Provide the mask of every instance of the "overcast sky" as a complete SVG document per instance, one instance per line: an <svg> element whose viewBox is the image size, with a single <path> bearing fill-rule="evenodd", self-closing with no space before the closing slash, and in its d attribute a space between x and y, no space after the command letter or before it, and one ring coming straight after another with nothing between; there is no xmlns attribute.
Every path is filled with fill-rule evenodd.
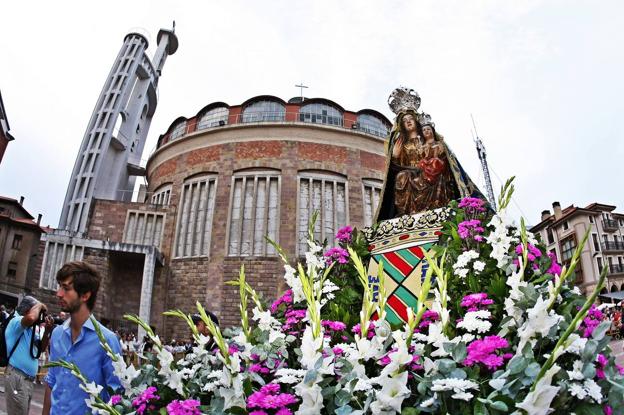
<svg viewBox="0 0 624 415"><path fill-rule="evenodd" d="M25 206L33 215L44 213L43 224L57 225L71 170L90 115L125 35L138 26L152 34L148 55L153 55L157 31L175 20L180 49L167 60L159 85L159 100L143 158L147 158L158 138L178 116L191 117L209 102L222 101L234 106L258 94L276 95L286 100L300 93L294 85L302 81L309 86L305 96L328 98L353 111L369 107L392 117L386 103L389 93L400 84L412 87L422 96L422 109L432 115L437 127L473 179L483 187L483 177L472 139L470 113L474 114L479 134L487 149L495 192L507 177L516 175L515 216L523 214L532 225L539 221L540 212L557 199L565 207L571 204L582 206L595 201L615 205L624 213L622 117L624 104L624 2L618 1L311 1L228 1L193 2L131 1L85 2L8 2L3 4L0 28L0 87L14 140L10 143L0 167L0 195L17 198L26 196Z"/></svg>

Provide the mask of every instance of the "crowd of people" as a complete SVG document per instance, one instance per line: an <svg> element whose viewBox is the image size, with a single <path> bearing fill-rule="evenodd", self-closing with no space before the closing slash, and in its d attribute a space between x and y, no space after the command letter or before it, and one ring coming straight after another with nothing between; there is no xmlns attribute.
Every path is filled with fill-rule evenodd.
<svg viewBox="0 0 624 415"><path fill-rule="evenodd" d="M622 320L624 308L624 302L620 302L620 303L616 305L608 304L603 309L603 313L605 316L605 318L611 320L611 326L608 334L616 339L624 339L624 325Z"/></svg>

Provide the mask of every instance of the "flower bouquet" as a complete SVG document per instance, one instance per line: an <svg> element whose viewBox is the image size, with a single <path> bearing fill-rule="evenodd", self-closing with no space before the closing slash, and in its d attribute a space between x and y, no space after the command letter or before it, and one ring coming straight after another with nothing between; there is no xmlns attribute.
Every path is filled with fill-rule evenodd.
<svg viewBox="0 0 624 415"><path fill-rule="evenodd" d="M609 324L593 304L605 281L604 270L593 293L586 298L571 283L586 237L578 247L569 264L561 268L523 224L515 224L505 213L514 188L510 179L503 188L499 200L500 210L494 215L483 200L468 198L450 204L451 218L444 225L438 247L427 255L428 269L420 287L417 307L408 310L407 323L394 327L385 320L385 282L382 273L372 287L361 259L366 256L366 243L358 232L349 228L340 230L339 246L326 249L310 235L305 264L293 265L277 245L277 251L284 261L285 279L290 289L268 307L253 288L246 282L244 268L233 284L239 287L241 326L221 332L198 303L197 308L211 334L211 339L198 333L189 315L177 310L165 313L186 320L197 344L184 358L176 361L146 324L133 315L126 317L142 326L158 351L139 367L127 366L122 358L107 349L124 389L111 392L112 398L106 402L99 397L101 388L85 379L74 365L63 361L51 364L66 367L80 377L94 413L121 414L309 414L425 414L538 414L559 413L592 414L624 414L624 368L616 366L606 334ZM378 292L378 301L373 301L373 291ZM206 345L216 344L212 351Z"/></svg>

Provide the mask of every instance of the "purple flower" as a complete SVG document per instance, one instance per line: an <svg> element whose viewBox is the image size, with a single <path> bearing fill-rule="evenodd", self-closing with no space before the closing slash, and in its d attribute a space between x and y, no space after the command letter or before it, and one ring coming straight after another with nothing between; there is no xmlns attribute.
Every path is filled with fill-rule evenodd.
<svg viewBox="0 0 624 415"><path fill-rule="evenodd" d="M551 260L551 264L549 268L546 272L547 273L553 275L560 275L562 270L561 265L556 262L556 258L557 259L555 254L549 251L548 255Z"/></svg>
<svg viewBox="0 0 624 415"><path fill-rule="evenodd" d="M474 294L469 294L463 297L462 301L460 305L465 308L467 308L467 311L476 311L484 309L495 302L491 299L489 299L487 293L472 293Z"/></svg>
<svg viewBox="0 0 624 415"><path fill-rule="evenodd" d="M484 231L484 229L481 225L481 220L470 220L464 221L459 223L458 228L458 233L461 239L465 240L471 238L476 241L479 242L483 241L483 236L481 235Z"/></svg>
<svg viewBox="0 0 624 415"><path fill-rule="evenodd" d="M603 313L593 303L586 316L583 320L579 328L582 332L582 336L585 338L591 337L596 327L603 321L605 317Z"/></svg>
<svg viewBox="0 0 624 415"><path fill-rule="evenodd" d="M199 400L192 399L188 399L183 401L175 400L168 404L166 408L169 415L201 415L201 412L199 408L200 404Z"/></svg>
<svg viewBox="0 0 624 415"><path fill-rule="evenodd" d="M475 340L468 345L467 350L467 356L463 363L466 366L471 366L478 363L485 365L489 370L495 370L504 364L504 357L496 354L497 351L509 347L509 344L507 340L498 336L488 336L482 339Z"/></svg>
<svg viewBox="0 0 624 415"><path fill-rule="evenodd" d="M349 260L349 254L347 250L343 248L339 247L334 247L323 253L326 260L327 265L330 265L336 261L341 264L347 264Z"/></svg>
<svg viewBox="0 0 624 415"><path fill-rule="evenodd" d="M270 307L270 310L273 315L277 310L281 304L291 304L293 303L292 290L287 290L287 291L283 293L281 297L274 301Z"/></svg>
<svg viewBox="0 0 624 415"><path fill-rule="evenodd" d="M144 413L147 408L148 410L148 403L151 401L160 399L160 396L156 395L157 387L150 386L137 396L132 402L132 407L136 408L136 412L140 415Z"/></svg>
<svg viewBox="0 0 624 415"><path fill-rule="evenodd" d="M486 212L485 205L485 201L478 198L466 197L461 200L458 207L462 208L469 214L475 214L481 212Z"/></svg>
<svg viewBox="0 0 624 415"><path fill-rule="evenodd" d="M342 331L346 329L346 324L342 322L338 321L323 320L321 325L333 331L337 331L338 332Z"/></svg>
<svg viewBox="0 0 624 415"><path fill-rule="evenodd" d="M247 399L247 407L250 408L273 409L279 409L298 402L297 398L293 395L286 393L280 393L280 384L271 383L266 385L265 385L259 390L250 395Z"/></svg>
<svg viewBox="0 0 624 415"><path fill-rule="evenodd" d="M121 395L112 395L110 399L109 404L114 406L115 405L119 404L122 400L122 399Z"/></svg>
<svg viewBox="0 0 624 415"><path fill-rule="evenodd" d="M375 335L375 326L373 322L371 322L373 321L369 322L369 326L367 334L367 339L372 339ZM359 323L353 326L351 331L355 334L361 335L361 328Z"/></svg>
<svg viewBox="0 0 624 415"><path fill-rule="evenodd" d="M345 226L341 228L337 231L336 238L340 243L345 243L347 244L351 242L353 229L351 226Z"/></svg>

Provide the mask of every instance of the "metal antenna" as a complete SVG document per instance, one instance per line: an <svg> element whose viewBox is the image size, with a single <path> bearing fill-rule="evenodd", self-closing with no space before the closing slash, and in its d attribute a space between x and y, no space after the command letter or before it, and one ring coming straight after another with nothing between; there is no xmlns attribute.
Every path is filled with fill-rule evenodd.
<svg viewBox="0 0 624 415"><path fill-rule="evenodd" d="M173 20L172 31L173 32L175 33L175 25L176 27L175 23L175 20Z"/></svg>
<svg viewBox="0 0 624 415"><path fill-rule="evenodd" d="M303 90L304 88L307 89L308 87L303 84L303 82L302 81L299 85L295 85L295 87L300 88L300 92L301 102L303 102L304 98L303 94Z"/></svg>
<svg viewBox="0 0 624 415"><path fill-rule="evenodd" d="M485 181L487 194L489 200L492 207L495 211L497 210L495 198L490 176L488 163L486 157L486 151L484 146L481 140L478 135L476 126L474 118L472 114L471 116L474 132L471 131L476 147L479 159L481 163Z"/></svg>

